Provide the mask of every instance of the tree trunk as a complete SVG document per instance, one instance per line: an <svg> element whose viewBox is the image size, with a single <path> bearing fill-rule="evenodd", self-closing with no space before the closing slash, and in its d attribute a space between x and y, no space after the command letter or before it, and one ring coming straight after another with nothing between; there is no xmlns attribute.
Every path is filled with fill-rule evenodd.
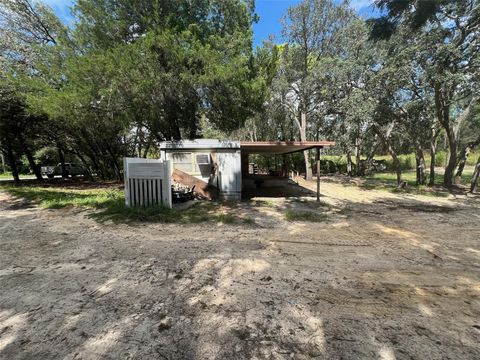
<svg viewBox="0 0 480 360"><path fill-rule="evenodd" d="M397 186L400 187L402 186L402 175L401 164L398 157L396 153L390 145L389 144L388 149L390 154L391 154L395 168L397 180Z"/></svg>
<svg viewBox="0 0 480 360"><path fill-rule="evenodd" d="M65 162L64 154L60 146L58 145L57 144L57 148L60 162L62 170L62 178L68 178L68 174L66 169Z"/></svg>
<svg viewBox="0 0 480 360"><path fill-rule="evenodd" d="M304 153L305 166L306 173L305 174L305 179L307 180L311 180L312 178L312 170L310 162L309 150L306 150L302 153ZM300 133L300 138L301 142L305 142L306 140L306 115L303 111L301 114Z"/></svg>
<svg viewBox="0 0 480 360"><path fill-rule="evenodd" d="M476 191L480 177L480 155L475 166L475 169L472 177L470 191L472 193Z"/></svg>
<svg viewBox="0 0 480 360"><path fill-rule="evenodd" d="M445 168L444 181L444 186L448 188L453 186L453 179L454 173L457 163L457 140L453 130L450 126L446 126L446 130L448 142L448 151L447 164Z"/></svg>
<svg viewBox="0 0 480 360"><path fill-rule="evenodd" d="M357 139L355 140L355 144L354 153L356 166L355 171L355 175L359 176L363 175L362 172L361 168L361 164L360 151Z"/></svg>
<svg viewBox="0 0 480 360"><path fill-rule="evenodd" d="M450 118L450 106L446 104L443 98L443 94L440 83L436 82L435 81L434 88L435 110L438 121L445 130L448 144L448 159L445 168L443 185L448 188L453 185L453 177L457 159L457 141L454 129L453 129Z"/></svg>
<svg viewBox="0 0 480 360"><path fill-rule="evenodd" d="M92 152L92 154L87 154L87 156L91 161L93 165L93 169L96 174L103 180L105 180L105 177L96 159L96 153ZM92 176L93 178L93 175Z"/></svg>
<svg viewBox="0 0 480 360"><path fill-rule="evenodd" d="M17 186L20 182L20 180L18 170L16 163L16 158L14 154L10 143L6 143L6 156L11 169L14 182Z"/></svg>
<svg viewBox="0 0 480 360"><path fill-rule="evenodd" d="M466 164L468 156L473 148L480 144L480 135L477 139L470 142L464 147L460 153L458 160L458 165L457 170L455 175L456 181L461 179L462 174Z"/></svg>
<svg viewBox="0 0 480 360"><path fill-rule="evenodd" d="M34 173L38 181L39 180L43 180L43 178L41 174L41 170L36 163L30 150L27 146L23 146L23 149L27 158L29 165L31 169Z"/></svg>
<svg viewBox="0 0 480 360"><path fill-rule="evenodd" d="M430 157L431 159L430 164L429 185L430 186L434 186L435 182L435 170L436 152L437 140L439 132L435 127L432 127L432 132L430 142Z"/></svg>
<svg viewBox="0 0 480 360"><path fill-rule="evenodd" d="M389 130L387 131L388 137L383 134L379 128L375 125L372 127L373 129L377 134L385 146L386 146L389 153L392 157L394 166L395 168L397 180L397 186L400 187L403 185L402 182L402 175L401 164L396 152L392 146L390 141L389 138L391 131L393 131L394 123L392 123Z"/></svg>
<svg viewBox="0 0 480 360"><path fill-rule="evenodd" d="M119 165L117 161L117 159L114 153L110 147L111 146L107 146L107 150L111 157L113 165L114 165L114 170L116 178L120 181L124 180L123 179Z"/></svg>
<svg viewBox="0 0 480 360"><path fill-rule="evenodd" d="M418 142L416 145L416 185L424 185L425 183L425 162L423 150L420 144Z"/></svg>
<svg viewBox="0 0 480 360"><path fill-rule="evenodd" d="M352 176L353 174L352 167L352 163L351 152L349 149L347 152L346 158L347 156L347 172L349 176Z"/></svg>
<svg viewBox="0 0 480 360"><path fill-rule="evenodd" d="M1 151L0 153L0 159L2 163L2 173L5 173L6 171L6 167L4 157L4 155Z"/></svg>
<svg viewBox="0 0 480 360"><path fill-rule="evenodd" d="M27 145L24 140L23 134L20 132L18 128L17 129L17 138L22 148L22 149L26 156L31 170L34 174L36 176L37 180L43 180L43 178L41 174L41 170L37 165L35 162L33 155L30 149Z"/></svg>
<svg viewBox="0 0 480 360"><path fill-rule="evenodd" d="M455 175L455 182L460 183L464 168L466 164L467 159L470 152L473 148L480 144L480 134L476 139L468 143L462 150L457 160L458 164L457 171ZM463 110L458 119L455 133L457 142L459 141L458 137L459 137L461 125L469 116L473 105L477 103L479 97L473 97L464 111Z"/></svg>
<svg viewBox="0 0 480 360"><path fill-rule="evenodd" d="M74 154L78 157L84 166L85 170L85 175L87 176L90 181L94 181L94 179L89 168L89 165L84 156L81 155L81 153L77 152Z"/></svg>
<svg viewBox="0 0 480 360"><path fill-rule="evenodd" d="M465 167L467 159L471 150L471 149L470 145L465 146L460 153L458 161L458 165L457 170L455 176L455 183L459 182L463 173L463 171Z"/></svg>

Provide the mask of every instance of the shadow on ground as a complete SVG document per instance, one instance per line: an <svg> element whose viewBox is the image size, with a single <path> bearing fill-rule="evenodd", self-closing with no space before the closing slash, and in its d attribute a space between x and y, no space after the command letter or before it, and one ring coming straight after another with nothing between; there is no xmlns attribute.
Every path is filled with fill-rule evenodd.
<svg viewBox="0 0 480 360"><path fill-rule="evenodd" d="M480 290L478 235L480 219L464 204L456 208L410 199L380 198L368 203L344 200L331 208L307 199L287 198L282 204L270 203L268 199L248 201L232 209L272 225L268 227L216 224L101 224L71 209L45 210L29 207L12 207L9 198L0 201L0 357L11 359L85 359L94 358L225 359L446 358L476 358L480 356L479 336ZM312 209L316 206L331 213L330 221L320 223L288 222L280 215L283 209ZM462 239L452 237L461 226L463 230Z"/></svg>

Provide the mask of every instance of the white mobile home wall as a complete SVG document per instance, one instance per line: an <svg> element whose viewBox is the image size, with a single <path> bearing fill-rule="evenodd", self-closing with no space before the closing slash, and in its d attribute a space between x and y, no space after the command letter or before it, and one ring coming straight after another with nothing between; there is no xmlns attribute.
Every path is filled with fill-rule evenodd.
<svg viewBox="0 0 480 360"><path fill-rule="evenodd" d="M224 141L213 139L200 139L191 141L165 142L160 144L161 158L172 161L172 171L174 167L172 159L172 154L182 152L196 154L209 154L211 159L212 163L217 165L216 176L212 179L208 177L208 174L203 175L192 173L189 174L209 183L219 189L220 199L236 201L241 200L242 179L241 168L240 143L233 141Z"/></svg>
<svg viewBox="0 0 480 360"><path fill-rule="evenodd" d="M217 168L218 187L220 191L220 197L225 200L237 201L241 201L241 191L242 187L241 178L241 161L240 150L232 151L220 151L216 152L218 170Z"/></svg>

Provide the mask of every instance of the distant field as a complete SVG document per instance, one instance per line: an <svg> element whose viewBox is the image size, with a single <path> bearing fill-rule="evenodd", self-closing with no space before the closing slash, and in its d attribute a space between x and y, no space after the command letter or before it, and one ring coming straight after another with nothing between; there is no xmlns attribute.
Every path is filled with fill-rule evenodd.
<svg viewBox="0 0 480 360"><path fill-rule="evenodd" d="M396 183L396 172L386 172L382 173L376 173L366 177L370 180L376 180L384 182L391 182L392 184ZM416 171L406 171L402 173L402 179L407 182L407 185L414 186L416 181ZM472 178L473 172L473 167L467 167L464 171L461 180L461 184L466 185L470 184ZM435 183L440 184L443 182L443 170L439 171L435 174ZM427 179L429 174L427 171Z"/></svg>
<svg viewBox="0 0 480 360"><path fill-rule="evenodd" d="M0 173L0 180L13 180L13 177L11 172L4 172ZM32 178L35 176L31 174L21 174L19 175L20 179L27 179Z"/></svg>
<svg viewBox="0 0 480 360"><path fill-rule="evenodd" d="M399 155L399 159L401 163L402 170L414 170L416 165L415 154L403 154ZM334 162L339 166L346 165L346 156L344 155L334 156L336 155L325 155L321 158L325 160L330 160ZM444 167L446 163L447 155L446 151L440 151L436 156L435 166L440 167ZM389 155L376 155L373 159L380 160L386 160L388 170L394 170L392 157ZM480 151L477 150L471 153L467 160L467 166L474 166L480 155ZM425 156L426 168L428 169L430 166L431 159L429 154L425 151ZM355 159L353 156L352 161L355 165ZM366 157L362 156L361 159L366 159Z"/></svg>

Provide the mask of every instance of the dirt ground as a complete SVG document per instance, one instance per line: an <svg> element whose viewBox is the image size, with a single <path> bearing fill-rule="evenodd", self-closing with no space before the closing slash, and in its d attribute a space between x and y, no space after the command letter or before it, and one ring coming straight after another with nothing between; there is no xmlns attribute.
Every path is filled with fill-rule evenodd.
<svg viewBox="0 0 480 360"><path fill-rule="evenodd" d="M393 194L385 191L367 190L332 182L322 184L322 200L330 205L315 211L328 213L322 222L286 222L283 214L285 209L312 208L313 197L293 202L291 198L243 203L235 210L256 220L254 225L201 224L189 225L161 224L100 224L90 217L90 212L76 209L44 210L0 192L0 359L387 359L480 359L480 198L459 196L444 198ZM314 190L314 182L302 184Z"/></svg>

